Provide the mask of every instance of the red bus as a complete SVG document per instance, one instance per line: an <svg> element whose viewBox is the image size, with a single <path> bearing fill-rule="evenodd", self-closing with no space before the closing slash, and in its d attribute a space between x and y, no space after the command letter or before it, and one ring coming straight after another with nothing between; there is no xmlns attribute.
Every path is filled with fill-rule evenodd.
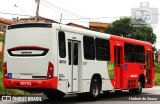
<svg viewBox="0 0 160 104"><path fill-rule="evenodd" d="M114 88L123 89L129 89L129 91L136 93L141 93L142 87L144 88L149 87L153 87L154 83L154 52L152 46L152 44L147 42L137 40L121 37L116 36L112 35L110 39L111 49L111 61L114 62L114 76L112 80L111 81L114 86ZM117 84L114 84L115 83Z"/></svg>

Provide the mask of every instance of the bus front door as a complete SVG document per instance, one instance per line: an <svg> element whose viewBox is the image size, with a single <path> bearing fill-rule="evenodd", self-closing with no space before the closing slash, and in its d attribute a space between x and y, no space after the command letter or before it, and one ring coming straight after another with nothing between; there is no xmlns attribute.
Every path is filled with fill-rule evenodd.
<svg viewBox="0 0 160 104"><path fill-rule="evenodd" d="M114 73L115 77L114 75L115 83L115 88L121 88L121 84L122 78L121 80L122 73L121 69L122 61L122 48L120 47L114 47Z"/></svg>
<svg viewBox="0 0 160 104"><path fill-rule="evenodd" d="M79 85L78 81L79 83L79 58L80 52L79 54L80 50L80 42L76 41L69 40L68 43L68 53L69 67L68 82L68 92L77 92L79 88L79 86L77 85Z"/></svg>

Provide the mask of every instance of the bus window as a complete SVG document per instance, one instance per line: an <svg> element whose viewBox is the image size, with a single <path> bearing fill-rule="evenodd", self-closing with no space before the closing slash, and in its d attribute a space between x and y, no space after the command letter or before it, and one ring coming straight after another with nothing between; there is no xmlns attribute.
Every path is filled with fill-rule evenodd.
<svg viewBox="0 0 160 104"><path fill-rule="evenodd" d="M110 47L109 40L101 39L97 38L95 39L96 49L96 59L98 60L107 61L105 60L110 60Z"/></svg>
<svg viewBox="0 0 160 104"><path fill-rule="evenodd" d="M69 65L71 65L71 42L68 42L68 53L69 61Z"/></svg>
<svg viewBox="0 0 160 104"><path fill-rule="evenodd" d="M116 47L115 49L114 47L114 66L120 67L120 62L121 64L120 60L121 56L120 58L121 55L120 48Z"/></svg>
<svg viewBox="0 0 160 104"><path fill-rule="evenodd" d="M74 43L74 50L73 61L74 65L78 65L78 43Z"/></svg>
<svg viewBox="0 0 160 104"><path fill-rule="evenodd" d="M136 45L135 46L135 61L138 63L144 63L145 61L145 57L144 46Z"/></svg>
<svg viewBox="0 0 160 104"><path fill-rule="evenodd" d="M154 53L152 53L152 65L154 68Z"/></svg>
<svg viewBox="0 0 160 104"><path fill-rule="evenodd" d="M147 67L151 68L149 67L151 67L151 63L150 60L151 62L150 58L151 60L150 56L151 57L149 52L146 52L146 63Z"/></svg>
<svg viewBox="0 0 160 104"><path fill-rule="evenodd" d="M59 31L58 35L59 43L59 54L61 58L65 58L66 56L66 52L65 39L65 33L63 31Z"/></svg>
<svg viewBox="0 0 160 104"><path fill-rule="evenodd" d="M128 62L134 62L135 61L134 52L134 45L132 44L125 43L124 46L124 51L125 61Z"/></svg>
<svg viewBox="0 0 160 104"><path fill-rule="evenodd" d="M84 36L83 39L84 53L84 57L85 59L94 60L95 58L95 51L94 38L92 37Z"/></svg>

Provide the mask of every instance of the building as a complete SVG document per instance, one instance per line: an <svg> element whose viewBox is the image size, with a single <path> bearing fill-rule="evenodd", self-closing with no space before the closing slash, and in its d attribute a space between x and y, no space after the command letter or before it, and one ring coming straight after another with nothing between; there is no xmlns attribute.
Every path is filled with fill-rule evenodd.
<svg viewBox="0 0 160 104"><path fill-rule="evenodd" d="M79 28L88 29L90 30L90 28L77 24L73 23L69 22L71 23L67 23L66 25L75 27Z"/></svg>
<svg viewBox="0 0 160 104"><path fill-rule="evenodd" d="M36 22L35 19L35 17L30 17L28 18L21 18L17 20L17 23L21 23L32 22ZM39 22L52 23L60 23L51 19L46 18L41 16L39 16L38 21Z"/></svg>
<svg viewBox="0 0 160 104"><path fill-rule="evenodd" d="M3 34L4 34L4 33L6 29L7 25L15 24L16 22L12 20L0 17L0 33Z"/></svg>
<svg viewBox="0 0 160 104"><path fill-rule="evenodd" d="M16 22L12 20L0 17L0 37L4 37L4 36L6 29L7 25L15 24ZM3 57L3 41L0 41L0 59L4 58Z"/></svg>
<svg viewBox="0 0 160 104"><path fill-rule="evenodd" d="M109 23L105 23L95 22L89 22L89 28L96 31L101 32L105 32L105 28L109 26Z"/></svg>

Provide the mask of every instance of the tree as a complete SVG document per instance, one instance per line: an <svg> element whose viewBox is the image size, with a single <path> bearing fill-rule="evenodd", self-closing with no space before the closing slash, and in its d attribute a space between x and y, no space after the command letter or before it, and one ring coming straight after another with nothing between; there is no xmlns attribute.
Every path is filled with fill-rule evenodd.
<svg viewBox="0 0 160 104"><path fill-rule="evenodd" d="M154 44L156 40L156 36L153 32L153 31L152 27L148 24L147 23L143 24L136 25L136 26L132 24L131 23L131 18L126 18L126 17L124 18L120 18L120 20L117 20L115 21L105 29L105 32L111 34L115 35L122 36L134 39L146 41L151 42L153 44Z"/></svg>

